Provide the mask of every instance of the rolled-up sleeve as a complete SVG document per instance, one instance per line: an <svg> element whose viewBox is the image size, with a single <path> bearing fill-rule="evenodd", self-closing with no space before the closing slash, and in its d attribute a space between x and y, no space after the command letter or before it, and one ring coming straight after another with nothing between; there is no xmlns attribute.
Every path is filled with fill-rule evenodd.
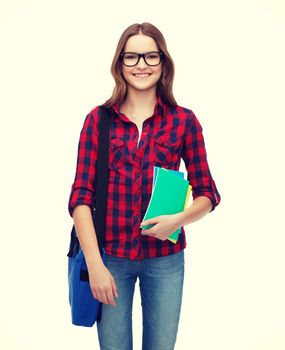
<svg viewBox="0 0 285 350"><path fill-rule="evenodd" d="M202 127L193 111L190 111L189 118L187 116L186 127L186 133L182 150L182 159L184 160L186 169L188 173L187 178L192 188L192 194L193 200L200 196L206 196L211 200L212 204L211 213L220 202L221 197L214 181L208 164Z"/></svg>
<svg viewBox="0 0 285 350"><path fill-rule="evenodd" d="M71 187L71 190L68 202L68 210L71 217L74 209L78 204L85 204L89 206L92 211L93 209L94 188L96 188L95 178L98 146L98 118L94 118L94 114L90 112L85 118L80 134L77 152L77 159L75 176L74 181Z"/></svg>

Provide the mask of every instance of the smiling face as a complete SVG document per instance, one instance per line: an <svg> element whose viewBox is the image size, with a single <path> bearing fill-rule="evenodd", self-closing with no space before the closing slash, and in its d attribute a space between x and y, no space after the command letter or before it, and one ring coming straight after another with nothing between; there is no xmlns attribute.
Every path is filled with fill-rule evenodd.
<svg viewBox="0 0 285 350"><path fill-rule="evenodd" d="M142 56L136 66L128 67L122 64L122 73L127 83L129 89L144 91L149 90L154 88L159 80L162 73L162 62L156 66L151 66L147 65ZM151 37L142 34L138 34L130 37L127 41L123 52L127 52L142 53L154 51L159 51L155 40Z"/></svg>

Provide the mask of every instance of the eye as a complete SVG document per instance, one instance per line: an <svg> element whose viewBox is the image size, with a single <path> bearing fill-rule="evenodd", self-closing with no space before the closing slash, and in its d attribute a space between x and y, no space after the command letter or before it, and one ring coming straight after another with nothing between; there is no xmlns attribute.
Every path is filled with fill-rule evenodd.
<svg viewBox="0 0 285 350"><path fill-rule="evenodd" d="M158 54L153 54L155 53L147 55L148 58L152 59L156 59L158 56Z"/></svg>
<svg viewBox="0 0 285 350"><path fill-rule="evenodd" d="M125 58L128 59L132 59L137 58L137 55L131 54L125 55Z"/></svg>

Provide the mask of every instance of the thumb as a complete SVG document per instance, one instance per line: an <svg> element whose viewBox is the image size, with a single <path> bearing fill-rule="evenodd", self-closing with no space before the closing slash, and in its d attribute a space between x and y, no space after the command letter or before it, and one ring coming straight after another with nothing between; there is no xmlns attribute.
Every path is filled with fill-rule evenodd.
<svg viewBox="0 0 285 350"><path fill-rule="evenodd" d="M141 225L145 226L144 225L154 224L158 222L158 218L156 216L155 218L151 218L141 222Z"/></svg>

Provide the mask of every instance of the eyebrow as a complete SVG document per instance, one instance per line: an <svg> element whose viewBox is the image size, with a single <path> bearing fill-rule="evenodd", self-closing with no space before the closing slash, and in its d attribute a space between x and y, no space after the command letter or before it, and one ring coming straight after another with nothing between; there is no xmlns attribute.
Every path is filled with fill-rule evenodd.
<svg viewBox="0 0 285 350"><path fill-rule="evenodd" d="M142 52L128 51L124 51L124 53L136 53L137 54L142 53L146 54L144 53L156 52L160 52L157 50L151 50L149 51Z"/></svg>

